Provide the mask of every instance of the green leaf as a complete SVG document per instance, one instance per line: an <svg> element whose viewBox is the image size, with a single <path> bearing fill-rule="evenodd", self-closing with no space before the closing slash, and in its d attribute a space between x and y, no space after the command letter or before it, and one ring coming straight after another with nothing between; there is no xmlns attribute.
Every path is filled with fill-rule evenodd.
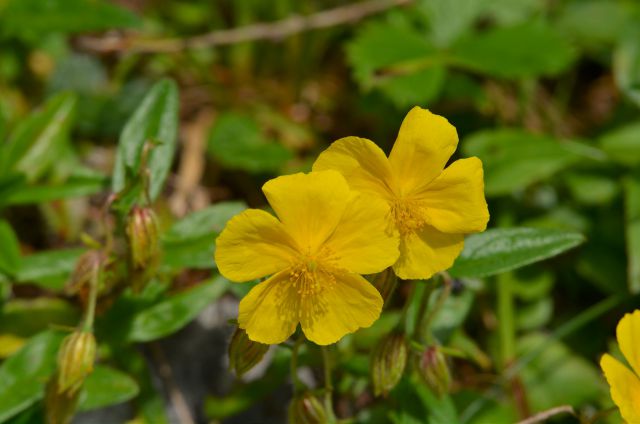
<svg viewBox="0 0 640 424"><path fill-rule="evenodd" d="M217 299L228 289L229 282L220 275L197 286L179 294L169 297L138 313L133 320L128 337L130 341L145 342L164 337L175 332L193 320L204 308Z"/></svg>
<svg viewBox="0 0 640 424"><path fill-rule="evenodd" d="M95 0L9 0L7 5L0 15L0 36L25 36L31 39L41 35L54 32L71 33L103 30L138 26L139 19L128 10L105 1Z"/></svg>
<svg viewBox="0 0 640 424"><path fill-rule="evenodd" d="M86 411L109 406L127 401L137 396L139 390L138 383L128 375L122 372L107 366L97 365L93 371L86 379L80 395L79 406L79 410Z"/></svg>
<svg viewBox="0 0 640 424"><path fill-rule="evenodd" d="M451 50L451 63L460 66L496 77L509 78L519 78L556 75L568 68L576 57L575 52L570 43L552 28L540 22L529 22L513 26L495 28L479 33L467 35L454 44Z"/></svg>
<svg viewBox="0 0 640 424"><path fill-rule="evenodd" d="M178 89L175 83L168 79L164 79L152 87L125 126L120 137L117 151L112 183L112 190L116 193L135 183L139 174L146 142L156 143L148 154L147 164L150 174L150 184L149 189L151 200L155 199L161 191L173 161L177 142L178 120Z"/></svg>
<svg viewBox="0 0 640 424"><path fill-rule="evenodd" d="M478 156L483 162L485 173L485 193L489 196L505 195L525 188L534 183L541 181L589 156L597 158L598 151L590 151L580 144L567 141L563 142L544 136L531 134L523 131L510 129L481 131L467 138L463 146L464 153L468 156Z"/></svg>
<svg viewBox="0 0 640 424"><path fill-rule="evenodd" d="M28 181L33 181L45 173L63 151L67 142L69 133L74 116L76 101L75 96L69 93L61 93L51 98L37 111L33 113L18 125L8 142L0 152L0 179L7 176L9 172L13 170L21 172L27 176Z"/></svg>
<svg viewBox="0 0 640 424"><path fill-rule="evenodd" d="M0 314L0 334L8 333L22 337L30 337L35 334L47 329L52 325L72 327L76 325L80 317L79 310L68 302L61 299L44 297L32 299L14 299L9 301L4 305Z"/></svg>
<svg viewBox="0 0 640 424"><path fill-rule="evenodd" d="M556 24L558 28L587 49L597 47L611 45L620 39L633 21L627 3L605 0L583 0L578 2L570 2L565 5Z"/></svg>
<svg viewBox="0 0 640 424"><path fill-rule="evenodd" d="M625 223L626 241L628 264L628 278L629 290L632 294L640 292L640 176L636 175L628 178L625 182Z"/></svg>
<svg viewBox="0 0 640 424"><path fill-rule="evenodd" d="M16 277L17 282L22 283L33 283L51 290L61 290L73 270L80 255L87 250L83 248L74 248L72 249L64 249L41 252L28 256L22 258L21 263L20 270Z"/></svg>
<svg viewBox="0 0 640 424"><path fill-rule="evenodd" d="M208 144L209 153L213 156L223 165L229 168L245 170L252 173L277 172L293 157L292 153L284 146L265 137L258 125L254 120L246 116L235 113L225 113L219 117L211 131Z"/></svg>
<svg viewBox="0 0 640 424"><path fill-rule="evenodd" d="M600 147L611 159L619 163L629 166L634 166L640 164L640 122L635 122L613 130L601 136L600 141Z"/></svg>
<svg viewBox="0 0 640 424"><path fill-rule="evenodd" d="M448 273L455 277L485 277L519 268L560 254L584 242L584 236L578 233L545 229L523 228L510 228L506 229L491 229L479 234L470 235L465 241L464 249Z"/></svg>
<svg viewBox="0 0 640 424"><path fill-rule="evenodd" d="M614 52L613 68L615 80L620 90L632 101L640 108L640 30L637 29L637 21L635 21L636 30L630 33Z"/></svg>
<svg viewBox="0 0 640 424"><path fill-rule="evenodd" d="M481 11L483 5L481 1L475 0L422 0L417 3L418 10L422 11L428 18L430 37L434 44L440 47L447 47L453 42L470 29Z"/></svg>
<svg viewBox="0 0 640 424"><path fill-rule="evenodd" d="M15 275L20 266L20 244L10 224L6 221L0 219L0 274L4 273L5 274L11 276Z"/></svg>
<svg viewBox="0 0 640 424"><path fill-rule="evenodd" d="M0 422L3 422L27 408L42 398L47 378L54 372L58 348L65 334L50 331L46 331L30 339L25 346L3 363L0 367Z"/></svg>
<svg viewBox="0 0 640 424"><path fill-rule="evenodd" d="M229 219L246 208L246 204L242 202L223 202L193 213L174 224L162 237L164 255L162 264L164 269L171 270L178 270L184 268L208 269L215 268L214 256L215 248L215 240L226 224Z"/></svg>
<svg viewBox="0 0 640 424"><path fill-rule="evenodd" d="M358 34L354 40L347 45L347 55L356 80L364 90L376 89L382 92L399 107L427 103L435 98L439 93L444 81L445 71L441 57L434 48L413 28L382 22L366 25Z"/></svg>
<svg viewBox="0 0 640 424"><path fill-rule="evenodd" d="M71 177L61 184L49 185L25 185L19 190L13 192L5 200L6 205L16 205L42 203L62 199L87 196L99 193L105 190L108 185L108 178L100 175L78 175Z"/></svg>
<svg viewBox="0 0 640 424"><path fill-rule="evenodd" d="M586 205L608 205L615 197L619 191L619 185L616 181L609 177L593 174L582 173L578 174L567 175L566 182L568 187L573 197L579 202Z"/></svg>

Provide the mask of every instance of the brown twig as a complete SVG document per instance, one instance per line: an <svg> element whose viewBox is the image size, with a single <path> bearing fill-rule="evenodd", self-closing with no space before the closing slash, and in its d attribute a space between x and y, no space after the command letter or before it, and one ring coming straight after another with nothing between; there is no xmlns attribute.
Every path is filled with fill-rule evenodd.
<svg viewBox="0 0 640 424"><path fill-rule="evenodd" d="M358 21L368 16L383 12L392 8L410 4L414 0L368 0L327 10L304 16L294 15L284 19L267 23L259 23L223 30L218 30L203 34L185 38L145 39L113 36L104 38L93 38L85 37L79 40L79 46L86 50L101 53L123 51L141 53L166 53L177 52L189 49L199 49L259 40L267 40L276 41L301 32L341 25Z"/></svg>
<svg viewBox="0 0 640 424"><path fill-rule="evenodd" d="M575 415L575 412L572 406L567 405L563 405L544 411L538 413L523 420L518 422L517 424L534 424L539 423L545 421L553 416L566 413L573 415Z"/></svg>

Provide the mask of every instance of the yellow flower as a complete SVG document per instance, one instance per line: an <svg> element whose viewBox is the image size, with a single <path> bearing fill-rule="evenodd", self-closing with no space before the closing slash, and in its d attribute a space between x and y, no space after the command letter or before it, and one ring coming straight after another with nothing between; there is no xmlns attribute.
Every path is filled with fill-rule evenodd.
<svg viewBox="0 0 640 424"><path fill-rule="evenodd" d="M334 171L325 171L279 177L267 182L262 189L278 218L262 210L249 209L230 220L217 240L215 258L220 273L232 281L242 282L273 275L256 286L240 301L238 323L253 341L269 344L282 343L293 333L299 322L308 339L322 345L334 343L346 334L371 325L379 316L383 302L377 290L360 275L378 272L393 264L398 256L398 235L384 230L386 204L380 200L356 193L350 190L343 176Z"/></svg>
<svg viewBox="0 0 640 424"><path fill-rule="evenodd" d="M319 156L313 167L314 171L333 169L343 174L352 189L375 196L386 201L388 205L387 220L389 226L400 231L400 257L393 267L399 277L405 279L424 279L450 267L463 248L465 234L483 231L486 227L489 215L484 195L483 171L481 161L474 157L456 161L445 169L445 165L456 149L458 138L455 128L444 118L416 106L405 117L393 148L388 158L380 148L370 140L354 137L346 137L335 142Z"/></svg>
<svg viewBox="0 0 640 424"><path fill-rule="evenodd" d="M632 313L625 315L620 321L617 327L617 339L622 353L631 367L631 370L607 353L602 358L600 363L610 387L611 396L625 421L631 424L640 424L640 310L636 310Z"/></svg>

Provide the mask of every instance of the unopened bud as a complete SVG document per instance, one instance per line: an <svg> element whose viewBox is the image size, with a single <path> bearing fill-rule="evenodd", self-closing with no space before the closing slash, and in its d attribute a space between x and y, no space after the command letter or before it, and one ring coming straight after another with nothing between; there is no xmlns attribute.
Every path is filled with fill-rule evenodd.
<svg viewBox="0 0 640 424"><path fill-rule="evenodd" d="M49 381L46 387L45 396L45 419L47 424L70 424L77 406L80 391L60 391L58 387L58 376L56 373Z"/></svg>
<svg viewBox="0 0 640 424"><path fill-rule="evenodd" d="M86 377L92 372L96 354L96 341L94 336L91 332L85 331L75 331L64 339L58 354L58 391L77 391L82 385Z"/></svg>
<svg viewBox="0 0 640 424"><path fill-rule="evenodd" d="M249 339L245 329L236 328L231 340L228 353L229 354L230 368L233 369L238 377L242 376L260 362L269 348L269 345L256 342Z"/></svg>
<svg viewBox="0 0 640 424"><path fill-rule="evenodd" d="M324 407L317 397L310 393L304 393L293 398L289 406L288 413L288 418L289 424L323 424L327 423L327 416Z"/></svg>
<svg viewBox="0 0 640 424"><path fill-rule="evenodd" d="M157 219L154 212L151 208L145 207L134 206L129 214L127 223L126 230L130 245L131 259L134 265L140 268L144 268L154 263L159 251L158 238L159 233Z"/></svg>
<svg viewBox="0 0 640 424"><path fill-rule="evenodd" d="M92 249L81 255L77 261L75 268L65 286L65 292L70 295L76 294L84 288L90 285L91 281L100 271L100 269L106 265L108 258L106 254L102 250Z"/></svg>
<svg viewBox="0 0 640 424"><path fill-rule="evenodd" d="M383 300L385 305L391 296L397 284L397 277L394 272L392 268L387 268L381 272L374 278L372 282L373 284L379 292Z"/></svg>
<svg viewBox="0 0 640 424"><path fill-rule="evenodd" d="M402 377L406 364L408 352L406 338L404 334L392 334L380 341L374 350L371 362L371 374L375 396L387 395L398 383Z"/></svg>
<svg viewBox="0 0 640 424"><path fill-rule="evenodd" d="M436 346L430 346L422 353L418 359L417 368L421 377L423 382L438 396L443 396L449 392L451 383L451 377L448 365L445 357L441 350Z"/></svg>

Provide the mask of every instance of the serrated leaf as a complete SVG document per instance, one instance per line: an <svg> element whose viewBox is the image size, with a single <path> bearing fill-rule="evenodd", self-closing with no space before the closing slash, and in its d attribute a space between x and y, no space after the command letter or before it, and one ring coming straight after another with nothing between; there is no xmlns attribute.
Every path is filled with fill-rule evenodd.
<svg viewBox="0 0 640 424"><path fill-rule="evenodd" d="M20 123L13 133L8 142L0 151L0 178L6 177L10 171L17 171L26 175L28 181L33 181L47 171L64 149L74 116L76 101L75 96L69 93L61 93L49 99L40 109L33 113Z"/></svg>
<svg viewBox="0 0 640 424"><path fill-rule="evenodd" d="M140 167L146 143L154 143L146 161L150 174L150 182L149 191L152 201L160 194L174 158L177 142L179 98L177 85L171 80L165 79L153 85L123 129L119 140L112 182L112 190L117 193L129 185L133 185L141 171Z"/></svg>
<svg viewBox="0 0 640 424"><path fill-rule="evenodd" d="M278 172L293 156L290 150L278 143L265 137L258 125L254 120L246 116L235 113L227 113L220 116L212 128L208 143L208 152L223 165L229 168L243 170L254 173L271 172Z"/></svg>
<svg viewBox="0 0 640 424"><path fill-rule="evenodd" d="M145 342L164 337L178 330L187 324L199 314L205 307L218 298L227 290L229 282L220 275L210 280L179 294L171 296L136 314L133 320L128 337L129 341Z"/></svg>
<svg viewBox="0 0 640 424"><path fill-rule="evenodd" d="M86 411L105 407L121 403L129 400L137 396L139 389L138 385L134 379L121 371L102 365L97 365L91 374L85 380L79 400L79 410Z"/></svg>
<svg viewBox="0 0 640 424"><path fill-rule="evenodd" d="M640 164L640 122L634 122L606 133L600 137L600 147L611 159L619 163L630 166L634 166Z"/></svg>
<svg viewBox="0 0 640 424"><path fill-rule="evenodd" d="M545 229L525 228L507 228L503 229L491 229L479 234L470 235L465 241L464 249L448 273L455 277L485 277L512 270L558 255L584 242L584 236L578 233Z"/></svg>
<svg viewBox="0 0 640 424"><path fill-rule="evenodd" d="M477 156L482 160L485 174L485 193L489 196L505 195L523 189L532 184L541 181L587 157L578 143L570 142L563 142L544 136L531 134L520 130L507 129L479 132L467 138L463 145L463 150L466 156Z"/></svg>
<svg viewBox="0 0 640 424"><path fill-rule="evenodd" d="M467 35L454 44L451 49L451 63L456 65L492 76L506 78L519 78L556 75L568 68L576 57L574 50L567 40L550 27L540 22L529 22L508 27L498 27L479 33Z"/></svg>
<svg viewBox="0 0 640 424"><path fill-rule="evenodd" d="M0 274L4 273L5 275L14 276L19 269L20 265L20 247L19 242L10 224L6 221L0 219Z"/></svg>
<svg viewBox="0 0 640 424"><path fill-rule="evenodd" d="M138 18L128 10L105 1L93 0L9 0L0 17L0 35L6 36L15 35L32 39L40 35L54 32L71 33L102 30L137 26L139 22Z"/></svg>
<svg viewBox="0 0 640 424"><path fill-rule="evenodd" d="M24 410L42 398L47 378L54 372L58 348L65 334L51 331L46 331L30 339L25 346L3 363L0 367L0 422L3 422Z"/></svg>
<svg viewBox="0 0 640 424"><path fill-rule="evenodd" d="M640 292L640 177L636 175L628 178L625 182L625 229L628 264L628 278L629 290L632 294Z"/></svg>

